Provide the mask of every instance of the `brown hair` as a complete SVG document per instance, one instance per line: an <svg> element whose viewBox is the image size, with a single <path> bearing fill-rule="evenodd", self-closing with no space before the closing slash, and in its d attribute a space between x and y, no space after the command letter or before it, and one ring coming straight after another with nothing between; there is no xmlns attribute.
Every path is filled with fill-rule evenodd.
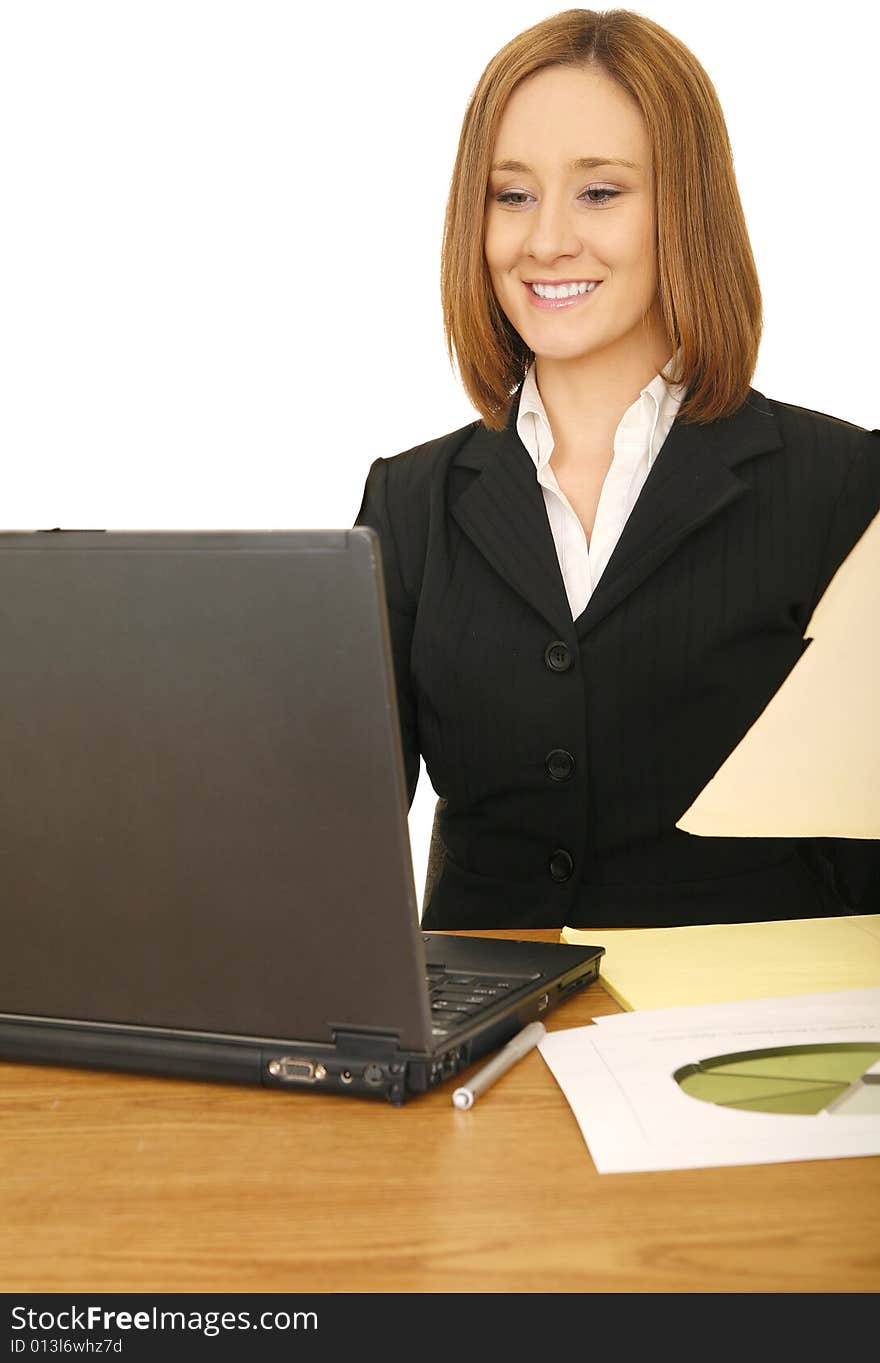
<svg viewBox="0 0 880 1363"><path fill-rule="evenodd" d="M661 314L673 351L681 349L679 372L663 371L687 388L677 419L705 423L729 415L744 403L757 360L762 327L761 292L735 176L731 146L718 96L705 70L682 42L647 17L624 9L601 11L572 9L554 15L515 36L488 62L465 111L446 209L441 256L441 297L447 350L452 364L455 350L464 388L489 430L502 430L510 413L512 398L534 356L499 307L489 276L484 247L485 208L491 161L500 121L510 95L522 80L549 65L601 69L633 97L647 125L655 174L658 273Z"/></svg>

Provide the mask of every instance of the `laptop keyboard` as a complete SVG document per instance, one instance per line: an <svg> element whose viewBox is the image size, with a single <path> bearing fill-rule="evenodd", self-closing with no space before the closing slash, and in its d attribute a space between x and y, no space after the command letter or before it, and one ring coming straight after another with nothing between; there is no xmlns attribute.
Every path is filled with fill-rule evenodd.
<svg viewBox="0 0 880 1363"><path fill-rule="evenodd" d="M451 971L447 971L443 966L426 966L434 1035L444 1035L459 1025L470 1022L502 1001L508 995L530 982L527 978Z"/></svg>

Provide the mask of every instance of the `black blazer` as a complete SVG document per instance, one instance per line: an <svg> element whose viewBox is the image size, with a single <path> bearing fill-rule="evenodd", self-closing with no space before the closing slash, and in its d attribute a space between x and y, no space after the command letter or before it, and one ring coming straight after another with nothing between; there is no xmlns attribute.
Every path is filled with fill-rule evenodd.
<svg viewBox="0 0 880 1363"><path fill-rule="evenodd" d="M880 432L766 397L754 388L733 417L700 426L674 423L584 613L573 622L533 460L516 433L517 395L504 432L490 432L480 420L371 466L356 524L372 526L380 537L409 801L414 797L421 753L438 800L435 831L443 848L439 873L426 892L422 925L427 928L634 926L757 920L880 911L879 843L858 840L696 837L673 826L759 715L806 648L803 632L825 585L880 508Z"/></svg>

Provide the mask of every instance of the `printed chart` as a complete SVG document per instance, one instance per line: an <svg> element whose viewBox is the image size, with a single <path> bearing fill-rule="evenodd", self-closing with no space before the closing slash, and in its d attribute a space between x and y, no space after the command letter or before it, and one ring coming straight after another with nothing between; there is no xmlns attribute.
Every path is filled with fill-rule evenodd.
<svg viewBox="0 0 880 1363"><path fill-rule="evenodd" d="M771 1048L712 1057L678 1068L673 1076L684 1093L697 1100L729 1109L784 1115L880 1115L880 1046L856 1042L819 1044Z"/></svg>

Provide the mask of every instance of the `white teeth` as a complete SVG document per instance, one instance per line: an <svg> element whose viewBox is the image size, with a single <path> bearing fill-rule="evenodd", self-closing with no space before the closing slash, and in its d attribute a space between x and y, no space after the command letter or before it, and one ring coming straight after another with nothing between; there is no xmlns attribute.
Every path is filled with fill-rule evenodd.
<svg viewBox="0 0 880 1363"><path fill-rule="evenodd" d="M537 296L548 299L570 297L575 295L593 291L597 286L597 282L581 282L561 285L557 286L537 284L530 284L531 289Z"/></svg>

